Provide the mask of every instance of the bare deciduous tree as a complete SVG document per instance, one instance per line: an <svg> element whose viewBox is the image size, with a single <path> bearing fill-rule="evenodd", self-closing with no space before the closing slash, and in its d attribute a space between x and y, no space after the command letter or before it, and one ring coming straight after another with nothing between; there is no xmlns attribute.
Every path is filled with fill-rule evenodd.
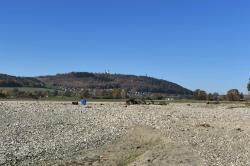
<svg viewBox="0 0 250 166"><path fill-rule="evenodd" d="M228 91L227 94L227 99L230 101L239 101L240 99L240 94L238 90L236 89L232 89Z"/></svg>

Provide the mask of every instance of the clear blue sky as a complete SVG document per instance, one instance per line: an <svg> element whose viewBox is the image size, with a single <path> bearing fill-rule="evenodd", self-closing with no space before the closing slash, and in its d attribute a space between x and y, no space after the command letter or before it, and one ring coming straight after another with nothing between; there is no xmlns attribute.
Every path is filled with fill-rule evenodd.
<svg viewBox="0 0 250 166"><path fill-rule="evenodd" d="M212 92L216 91L223 93L232 88L237 88L246 93L246 85L250 76L250 0L245 0L0 0L0 73L25 76L33 76L74 71L80 71L103 72L108 69L111 73L126 73L140 75L148 75L175 82L193 90L199 88Z"/></svg>

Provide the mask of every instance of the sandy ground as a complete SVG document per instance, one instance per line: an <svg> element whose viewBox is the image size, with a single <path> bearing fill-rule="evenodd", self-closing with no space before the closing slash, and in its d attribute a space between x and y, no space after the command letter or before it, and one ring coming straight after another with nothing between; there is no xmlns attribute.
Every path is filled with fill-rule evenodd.
<svg viewBox="0 0 250 166"><path fill-rule="evenodd" d="M123 103L94 103L91 108L84 109L82 106L74 106L70 103L56 102L0 101L0 165L110 165L148 166L155 165L186 166L215 165L250 165L250 108L243 105L235 104L226 104L212 105L187 103L177 104L171 104L164 106L149 105L131 106L127 106Z"/></svg>

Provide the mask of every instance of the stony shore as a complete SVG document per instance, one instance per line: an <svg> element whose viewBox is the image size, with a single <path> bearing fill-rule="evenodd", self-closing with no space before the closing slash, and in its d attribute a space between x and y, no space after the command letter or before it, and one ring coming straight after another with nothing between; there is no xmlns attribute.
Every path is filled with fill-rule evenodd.
<svg viewBox="0 0 250 166"><path fill-rule="evenodd" d="M75 106L67 102L5 101L0 101L0 165L209 165L250 165L250 108L244 106L239 104L222 104L216 105L177 103L172 103L165 106L151 105L127 106L123 103L93 103L91 107L85 108L79 105Z"/></svg>

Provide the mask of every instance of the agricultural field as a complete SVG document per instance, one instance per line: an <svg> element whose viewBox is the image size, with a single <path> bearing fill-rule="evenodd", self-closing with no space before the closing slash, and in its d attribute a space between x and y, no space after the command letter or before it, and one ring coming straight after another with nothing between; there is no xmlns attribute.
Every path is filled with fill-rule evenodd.
<svg viewBox="0 0 250 166"><path fill-rule="evenodd" d="M250 146L250 107L244 104L238 103L217 104L193 103L171 103L167 105L125 105L125 102L97 102L91 103L86 107L79 105L73 105L69 102L35 101L0 101L0 165L101 165L128 165L132 166L137 165L168 165L172 166L185 165L195 166L206 165L250 165L250 156L249 152Z"/></svg>

